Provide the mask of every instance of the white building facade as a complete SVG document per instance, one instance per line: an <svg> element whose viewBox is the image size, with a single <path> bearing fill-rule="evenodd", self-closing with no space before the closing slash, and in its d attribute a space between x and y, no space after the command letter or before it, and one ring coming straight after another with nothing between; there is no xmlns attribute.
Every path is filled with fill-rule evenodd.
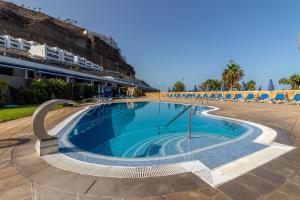
<svg viewBox="0 0 300 200"><path fill-rule="evenodd" d="M103 67L99 66L99 65L87 60L83 57L81 57L65 50L61 49L57 47L51 47L46 44L41 45L31 46L29 52L31 55L40 57L46 60L53 60L73 65L77 65L82 68L88 68L103 71Z"/></svg>
<svg viewBox="0 0 300 200"><path fill-rule="evenodd" d="M16 49L20 50L29 51L31 46L39 45L38 44L38 43L34 41L28 41L22 38L15 38L9 35L0 35L0 47L7 48Z"/></svg>
<svg viewBox="0 0 300 200"><path fill-rule="evenodd" d="M51 47L46 44L40 44L34 41L28 41L22 38L15 38L9 35L0 35L0 47L4 48L20 50L27 51L33 56L37 56L42 58L46 60L53 60L69 64L73 64L83 68L88 68L103 71L103 67L90 61L89 61L83 57L77 56L79 55L74 55L73 53L57 47Z"/></svg>

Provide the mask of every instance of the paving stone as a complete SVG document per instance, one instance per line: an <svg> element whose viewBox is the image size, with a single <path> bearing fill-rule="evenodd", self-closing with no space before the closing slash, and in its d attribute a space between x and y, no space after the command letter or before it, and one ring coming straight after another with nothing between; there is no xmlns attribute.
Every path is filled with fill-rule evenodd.
<svg viewBox="0 0 300 200"><path fill-rule="evenodd" d="M82 175L58 169L53 167L50 167L32 176L32 179L39 184L49 187L60 188L58 189L64 190L70 192L74 192L83 194L84 193L88 190L95 180L96 178L92 176Z"/></svg>
<svg viewBox="0 0 300 200"><path fill-rule="evenodd" d="M299 198L296 198L289 195L288 194L277 191L274 192L268 196L263 199L266 200L299 200Z"/></svg>
<svg viewBox="0 0 300 200"><path fill-rule="evenodd" d="M133 197L125 198L125 200L166 200L161 196L150 196L144 197L146 196L141 196L139 197Z"/></svg>
<svg viewBox="0 0 300 200"><path fill-rule="evenodd" d="M185 192L180 192L172 193L167 195L163 195L163 197L167 200L209 200L210 198L198 192L192 191L187 191Z"/></svg>
<svg viewBox="0 0 300 200"><path fill-rule="evenodd" d="M30 180L29 180L19 173L2 179L0 181L0 192L19 186L26 183L30 182Z"/></svg>
<svg viewBox="0 0 300 200"><path fill-rule="evenodd" d="M38 184L35 184L33 185L34 189L34 199L41 200L54 200L52 199L59 200L65 200L73 198L76 198L77 196L78 195L74 194L61 190L54 189L50 187L45 187Z"/></svg>
<svg viewBox="0 0 300 200"><path fill-rule="evenodd" d="M225 184L219 187L219 189L232 199L235 200L255 200L260 198L261 196L256 192L234 181L232 181L230 182Z"/></svg>
<svg viewBox="0 0 300 200"><path fill-rule="evenodd" d="M98 178L93 186L88 190L87 194L90 195L110 197L113 197L117 195L119 183L121 181L118 179L102 178Z"/></svg>
<svg viewBox="0 0 300 200"><path fill-rule="evenodd" d="M299 188L296 184L289 182L286 183L279 188L279 191L286 193L291 196L299 199L300 197L300 186Z"/></svg>
<svg viewBox="0 0 300 200"><path fill-rule="evenodd" d="M143 181L144 180L136 178L138 179L123 179L118 182L118 187L117 194L114 196L127 197L142 196L143 194Z"/></svg>
<svg viewBox="0 0 300 200"><path fill-rule="evenodd" d="M23 199L27 197L30 198L32 198L32 191L31 182L18 186L11 189L0 192L0 200L16 200Z"/></svg>
<svg viewBox="0 0 300 200"><path fill-rule="evenodd" d="M163 194L167 194L172 192L172 190L169 184L165 179L165 177L156 177L154 178L147 178L143 180L143 192L145 196L154 195Z"/></svg>
<svg viewBox="0 0 300 200"><path fill-rule="evenodd" d="M269 182L264 180L265 179L260 178L257 176L250 174L252 173L248 173L240 177L235 180L236 181L245 186L262 195L264 195L270 193L275 189L275 185Z"/></svg>
<svg viewBox="0 0 300 200"><path fill-rule="evenodd" d="M185 173L183 174L182 174L170 176L165 177L166 180L171 188L174 192L194 190L198 189L199 186L189 177L191 177L189 173Z"/></svg>
<svg viewBox="0 0 300 200"><path fill-rule="evenodd" d="M261 167L259 167L254 170L250 172L252 173L259 177L264 179L277 186L278 186L284 183L285 181L285 177L281 175L277 174L272 171L267 169L268 168Z"/></svg>
<svg viewBox="0 0 300 200"><path fill-rule="evenodd" d="M219 192L211 199L214 200L232 200L224 194L225 193Z"/></svg>
<svg viewBox="0 0 300 200"><path fill-rule="evenodd" d="M210 187L202 187L197 190L197 191L211 198L215 196L218 192L218 190L214 188Z"/></svg>
<svg viewBox="0 0 300 200"><path fill-rule="evenodd" d="M7 168L0 169L0 180L11 176L19 174L19 173L15 167L11 166L9 167L5 167Z"/></svg>

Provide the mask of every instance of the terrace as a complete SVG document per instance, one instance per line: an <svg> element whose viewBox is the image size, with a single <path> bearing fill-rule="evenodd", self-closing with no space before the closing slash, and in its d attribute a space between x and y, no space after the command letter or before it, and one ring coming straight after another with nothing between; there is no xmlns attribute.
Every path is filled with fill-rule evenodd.
<svg viewBox="0 0 300 200"><path fill-rule="evenodd" d="M0 175L1 195L2 199L19 199L24 197L40 199L55 193L56 198L69 199L75 198L80 199L119 199L123 198L128 199L223 199L227 200L234 199L297 199L300 194L299 174L300 164L298 157L300 153L297 148L224 184L215 188L212 187L192 173L185 173L176 175L137 179L129 179L107 178L83 175L55 168L44 161L37 155L34 149L35 137L31 132L31 117L25 118L0 124L2 133L1 138L0 160L1 164ZM278 132L275 142L299 147L300 119L300 108L294 105L278 104L263 104L213 100L208 103L221 109L212 114L241 119L260 123L274 129ZM50 112L47 117L46 126L49 130L59 122L83 107L79 107L67 108ZM192 103L192 99L162 99L168 101L184 103ZM157 100L158 96L152 94L152 98L138 99L131 101L142 101ZM10 129L12 125L19 128Z"/></svg>

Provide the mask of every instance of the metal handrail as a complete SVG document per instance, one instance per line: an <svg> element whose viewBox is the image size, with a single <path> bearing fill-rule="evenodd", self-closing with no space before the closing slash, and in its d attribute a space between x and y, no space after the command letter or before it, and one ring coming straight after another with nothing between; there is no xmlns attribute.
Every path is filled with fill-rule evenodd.
<svg viewBox="0 0 300 200"><path fill-rule="evenodd" d="M193 106L191 105L188 106L183 110L175 116L167 123L166 122L165 127L167 127L172 123L184 113Z"/></svg>

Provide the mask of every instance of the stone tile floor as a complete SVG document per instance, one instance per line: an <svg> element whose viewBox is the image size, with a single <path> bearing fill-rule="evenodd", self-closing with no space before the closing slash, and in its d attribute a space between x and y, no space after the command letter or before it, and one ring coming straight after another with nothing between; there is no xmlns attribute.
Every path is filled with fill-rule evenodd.
<svg viewBox="0 0 300 200"><path fill-rule="evenodd" d="M221 186L213 188L191 173L162 177L139 179L121 179L96 177L78 174L58 169L47 164L37 156L33 148L36 138L31 134L31 117L24 118L0 124L0 199L7 200L25 200L29 199L40 200L54 199L71 200L93 200L97 199L116 200L155 200L196 199L231 200L264 199L279 200L288 199L293 200L300 199L300 152L298 148ZM252 103L217 102L210 100L209 104L220 108L215 114L238 118L257 122L276 129L279 133L276 141L282 143L293 145L297 147L300 146L300 106L286 105L276 105ZM66 117L82 108L80 106L53 111L47 115L46 126L49 129ZM183 102L189 102L189 100L175 100Z"/></svg>

